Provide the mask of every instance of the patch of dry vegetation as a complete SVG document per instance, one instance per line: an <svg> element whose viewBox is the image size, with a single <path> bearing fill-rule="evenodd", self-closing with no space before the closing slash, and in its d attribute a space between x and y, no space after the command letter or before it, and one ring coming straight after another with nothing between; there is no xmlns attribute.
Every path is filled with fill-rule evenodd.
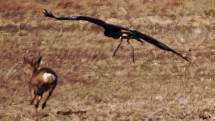
<svg viewBox="0 0 215 121"><path fill-rule="evenodd" d="M29 97L27 81L30 77L22 63L23 56L34 57L42 54L44 61L43 65L54 68L60 77L60 84L53 94L47 105L47 109L40 112L44 114L40 119L42 121L102 121L123 121L127 120L132 121L140 121L145 120L150 117L157 121L201 121L206 120L210 121L215 120L215 97L215 31L215 1L211 0L183 0L179 1L175 0L164 0L160 1L154 0L120 0L116 1L88 0L81 1L71 0L34 0L30 2L28 0L6 1L0 0L0 77L0 120L6 121L17 120L27 121L32 120L33 107L29 105ZM112 58L112 53L119 41L102 36L101 28L86 22L57 21L44 17L41 12L43 8L50 10L59 15L87 15L100 18L112 23L130 27L151 35L181 52L188 55L192 60L191 64L185 62L176 56L158 49L146 43L142 45L134 41L132 43L135 48L136 63L132 63L131 56L131 51L125 42L119 51L116 57Z"/></svg>

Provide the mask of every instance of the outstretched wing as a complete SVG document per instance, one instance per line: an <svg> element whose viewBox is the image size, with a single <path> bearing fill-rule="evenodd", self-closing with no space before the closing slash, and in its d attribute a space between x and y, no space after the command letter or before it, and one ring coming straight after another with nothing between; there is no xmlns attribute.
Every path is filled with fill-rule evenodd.
<svg viewBox="0 0 215 121"><path fill-rule="evenodd" d="M132 33L135 39L139 39L137 40L140 41L142 39L148 42L149 43L154 45L159 48L163 50L169 51L179 56L184 59L184 60L189 61L188 59L178 52L164 44L165 43L160 42L157 40L148 35L142 33L135 30L131 30Z"/></svg>
<svg viewBox="0 0 215 121"><path fill-rule="evenodd" d="M59 20L82 20L90 22L98 25L104 27L106 27L107 23L106 25L106 22L102 21L102 20L91 17L85 16L56 16L52 13L48 11L45 9L43 10L43 14L47 17L53 18Z"/></svg>
<svg viewBox="0 0 215 121"><path fill-rule="evenodd" d="M104 21L93 17L85 16L56 16L52 13L48 11L45 9L44 8L43 13L45 16L59 20L80 20L87 21L94 24L98 25L106 29L112 29L112 28L116 29L120 29L129 30L129 29L119 26L111 24L109 24Z"/></svg>

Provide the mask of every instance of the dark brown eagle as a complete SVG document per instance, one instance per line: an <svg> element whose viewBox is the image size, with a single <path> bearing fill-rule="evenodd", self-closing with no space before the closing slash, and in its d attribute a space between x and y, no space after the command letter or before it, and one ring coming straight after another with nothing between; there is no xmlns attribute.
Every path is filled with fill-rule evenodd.
<svg viewBox="0 0 215 121"><path fill-rule="evenodd" d="M133 39L138 41L142 43L145 41L163 50L172 52L173 53L179 56L184 59L184 60L189 61L188 59L178 52L164 44L165 43L160 42L152 37L148 35L142 33L135 30L132 30L128 28L126 28L108 23L105 22L105 21L95 18L87 16L56 16L50 12L45 9L44 8L43 14L47 17L53 18L59 20L80 20L87 21L91 23L95 24L104 28L104 35L108 37L111 37L115 39L120 39L120 43L119 44L115 50L113 54L113 56L115 56L118 50L121 45L122 41L125 39L131 47L132 49L132 53L133 61L134 63L134 49L130 42L130 39Z"/></svg>

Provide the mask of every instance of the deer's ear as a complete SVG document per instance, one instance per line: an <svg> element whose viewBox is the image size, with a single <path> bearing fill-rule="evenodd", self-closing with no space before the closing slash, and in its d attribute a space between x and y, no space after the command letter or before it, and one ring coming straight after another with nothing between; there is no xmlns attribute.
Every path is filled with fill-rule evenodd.
<svg viewBox="0 0 215 121"><path fill-rule="evenodd" d="M42 59L41 55L36 62L38 64L40 64L42 60Z"/></svg>
<svg viewBox="0 0 215 121"><path fill-rule="evenodd" d="M23 63L26 64L32 64L32 61L25 57L23 59Z"/></svg>

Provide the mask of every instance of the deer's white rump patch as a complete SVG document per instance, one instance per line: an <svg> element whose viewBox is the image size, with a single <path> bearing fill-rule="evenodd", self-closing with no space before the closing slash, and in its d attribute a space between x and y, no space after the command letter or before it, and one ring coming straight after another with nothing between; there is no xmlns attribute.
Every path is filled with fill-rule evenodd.
<svg viewBox="0 0 215 121"><path fill-rule="evenodd" d="M46 73L43 74L43 78L44 82L49 82L53 80L55 80L55 76L53 74L49 73L44 72Z"/></svg>

